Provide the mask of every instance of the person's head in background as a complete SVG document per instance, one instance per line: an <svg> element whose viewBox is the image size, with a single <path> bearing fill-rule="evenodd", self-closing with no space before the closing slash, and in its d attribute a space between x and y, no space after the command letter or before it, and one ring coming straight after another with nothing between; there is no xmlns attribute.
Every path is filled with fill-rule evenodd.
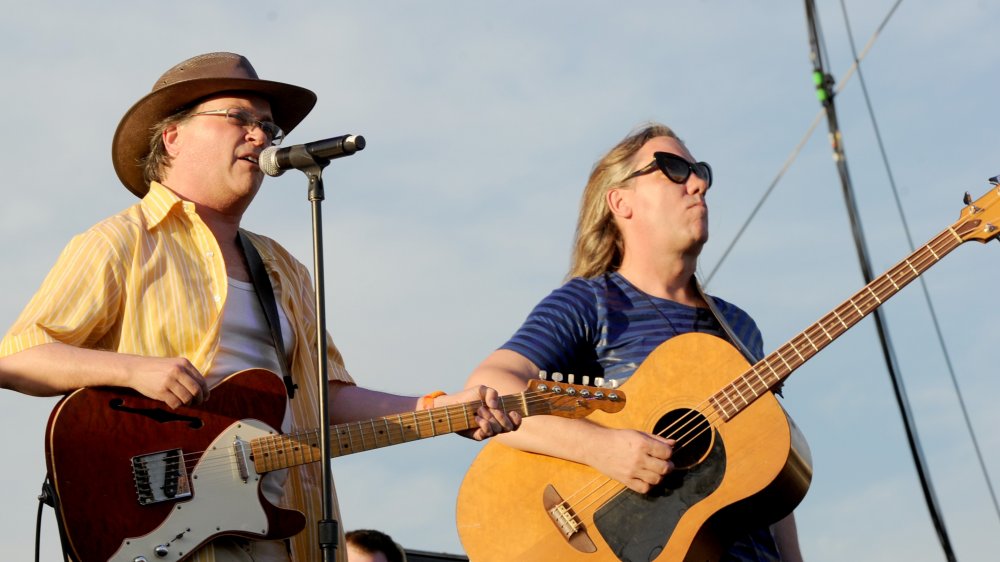
<svg viewBox="0 0 1000 562"><path fill-rule="evenodd" d="M390 536L377 530L361 529L351 531L346 534L347 557L349 562L406 562L405 552Z"/></svg>

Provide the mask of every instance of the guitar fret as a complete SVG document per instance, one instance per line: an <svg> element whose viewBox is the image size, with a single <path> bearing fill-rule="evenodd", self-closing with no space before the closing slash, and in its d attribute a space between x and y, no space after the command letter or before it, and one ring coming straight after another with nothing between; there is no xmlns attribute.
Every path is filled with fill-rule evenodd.
<svg viewBox="0 0 1000 562"><path fill-rule="evenodd" d="M347 432L348 440L350 446L350 450L352 453L355 452L354 438L351 430L353 425L349 424L344 424Z"/></svg>
<svg viewBox="0 0 1000 562"><path fill-rule="evenodd" d="M735 410L738 411L738 410L732 400L729 396L728 390L724 390L723 392L723 396ZM728 386L727 389L729 388Z"/></svg>
<svg viewBox="0 0 1000 562"><path fill-rule="evenodd" d="M751 368L751 372L755 375L756 375L758 380L766 387L768 386L767 382L765 380L760 374L757 370L756 368Z"/></svg>
<svg viewBox="0 0 1000 562"><path fill-rule="evenodd" d="M834 310L833 314L839 322L845 329L849 328L849 326L845 323L840 314L838 310Z"/></svg>
<svg viewBox="0 0 1000 562"><path fill-rule="evenodd" d="M864 312L858 306L854 301L853 299L849 302L862 317L864 316Z"/></svg>
<svg viewBox="0 0 1000 562"><path fill-rule="evenodd" d="M892 284L895 292L898 292L900 289L899 285L892 279L892 273L897 270L894 268L889 270L886 275L887 280Z"/></svg>
<svg viewBox="0 0 1000 562"><path fill-rule="evenodd" d="M803 334L808 342L814 349L816 352L820 352L820 348L816 346L816 345L812 339L808 334L807 332L803 332Z"/></svg>
<svg viewBox="0 0 1000 562"><path fill-rule="evenodd" d="M798 358L800 366L805 360L805 359L799 350L798 345L794 342L799 338L796 338L789 342L789 346L794 352Z"/></svg>
<svg viewBox="0 0 1000 562"><path fill-rule="evenodd" d="M354 424L358 432L361 445L359 451L364 451L370 449L366 444L365 439L364 428L361 423L356 423L358 424Z"/></svg>
<svg viewBox="0 0 1000 562"><path fill-rule="evenodd" d="M947 231L953 235L958 243L962 243L963 241L960 235L955 231L953 227L949 227Z"/></svg>
<svg viewBox="0 0 1000 562"><path fill-rule="evenodd" d="M776 380L780 380L780 377L774 369L772 365L772 361L768 359L765 363L765 365L771 372L772 376L774 376Z"/></svg>
<svg viewBox="0 0 1000 562"><path fill-rule="evenodd" d="M286 458L289 463L302 461L300 449L295 441L289 437L285 439Z"/></svg>
<svg viewBox="0 0 1000 562"><path fill-rule="evenodd" d="M713 395L710 399L710 402L715 411L722 417L725 419L728 419L728 416L726 415L724 410L719 403L717 396Z"/></svg>
<svg viewBox="0 0 1000 562"><path fill-rule="evenodd" d="M739 397L744 403L744 404L748 403L746 399L742 394L739 389L737 384L734 383L734 384L730 386L736 391L736 393Z"/></svg>
<svg viewBox="0 0 1000 562"><path fill-rule="evenodd" d="M384 428L386 439L387 446L391 446L393 444L392 439L391 431L391 427L387 418L382 418L381 422L382 421Z"/></svg>
<svg viewBox="0 0 1000 562"><path fill-rule="evenodd" d="M415 411L411 413L413 420L413 430L417 433L417 437L418 439L420 434L419 423L416 411Z"/></svg>
<svg viewBox="0 0 1000 562"><path fill-rule="evenodd" d="M369 423L372 433L372 438L374 442L373 448L378 448L383 446L379 441L379 433L375 425L375 421L373 418Z"/></svg>
<svg viewBox="0 0 1000 562"><path fill-rule="evenodd" d="M915 275L919 275L919 271L916 270L911 263L909 259L904 260L904 261L907 266L909 266Z"/></svg>
<svg viewBox="0 0 1000 562"><path fill-rule="evenodd" d="M283 449L280 447L281 441L273 435L267 437L267 446L268 454L272 460L271 465L276 467L283 457Z"/></svg>
<svg viewBox="0 0 1000 562"><path fill-rule="evenodd" d="M784 357L784 353L779 351L781 350L779 349L778 357L784 365L786 369L790 372L793 370L787 362Z"/></svg>
<svg viewBox="0 0 1000 562"><path fill-rule="evenodd" d="M821 329L828 340L832 341L834 338L827 330L825 326L822 322L824 321L822 319L818 326Z"/></svg>
<svg viewBox="0 0 1000 562"><path fill-rule="evenodd" d="M723 418L728 419L731 417L729 411L729 407L720 399L725 398L725 391L721 391L714 396L717 403L717 408Z"/></svg>
<svg viewBox="0 0 1000 562"><path fill-rule="evenodd" d="M429 424L429 428L431 432L431 436L435 436L437 435L434 421L432 412L429 409L426 414Z"/></svg>
<svg viewBox="0 0 1000 562"><path fill-rule="evenodd" d="M937 254L937 253L934 252L933 248L929 245L927 246L926 246L929 252L933 255L936 260L938 260L940 259Z"/></svg>
<svg viewBox="0 0 1000 562"><path fill-rule="evenodd" d="M866 287L868 291L876 301L878 304L882 304L882 301L870 287Z"/></svg>
<svg viewBox="0 0 1000 562"><path fill-rule="evenodd" d="M402 414L396 414L396 421L399 422L399 443L406 443L406 433L403 429L403 418Z"/></svg>

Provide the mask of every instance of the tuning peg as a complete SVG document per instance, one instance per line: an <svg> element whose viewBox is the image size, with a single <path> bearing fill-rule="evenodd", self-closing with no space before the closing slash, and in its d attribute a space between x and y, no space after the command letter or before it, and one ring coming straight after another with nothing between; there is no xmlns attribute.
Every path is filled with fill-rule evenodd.
<svg viewBox="0 0 1000 562"><path fill-rule="evenodd" d="M575 375L573 374L568 374L568 380L567 378L568 384L575 384Z"/></svg>
<svg viewBox="0 0 1000 562"><path fill-rule="evenodd" d="M963 199L963 203L966 205L969 205L973 202L972 197L970 193L965 191Z"/></svg>
<svg viewBox="0 0 1000 562"><path fill-rule="evenodd" d="M585 386L589 386L590 384L590 377L586 375L585 374L582 378L582 384Z"/></svg>
<svg viewBox="0 0 1000 562"><path fill-rule="evenodd" d="M605 379L602 377L595 377L594 380L594 386L599 387L603 387L605 383Z"/></svg>
<svg viewBox="0 0 1000 562"><path fill-rule="evenodd" d="M1000 185L1000 175L996 175L998 176L990 177L988 181L989 181L991 185L996 186Z"/></svg>
<svg viewBox="0 0 1000 562"><path fill-rule="evenodd" d="M543 380L548 380L548 375L547 371L543 370L540 370L538 375L539 379Z"/></svg>
<svg viewBox="0 0 1000 562"><path fill-rule="evenodd" d="M613 389L617 388L620 384L618 379L611 379L606 381L604 385L606 388Z"/></svg>
<svg viewBox="0 0 1000 562"><path fill-rule="evenodd" d="M562 382L564 378L562 373L558 372L554 372L552 375L552 381L555 382Z"/></svg>

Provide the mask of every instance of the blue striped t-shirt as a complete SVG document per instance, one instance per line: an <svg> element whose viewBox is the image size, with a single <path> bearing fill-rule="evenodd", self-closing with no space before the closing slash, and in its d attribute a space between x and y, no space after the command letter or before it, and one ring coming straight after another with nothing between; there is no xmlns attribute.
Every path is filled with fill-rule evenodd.
<svg viewBox="0 0 1000 562"><path fill-rule="evenodd" d="M625 381L657 346L673 336L694 332L709 334L728 340L721 326L708 309L693 307L642 293L616 271L592 278L573 278L550 294L537 305L517 332L500 348L514 351L529 359L541 370ZM766 526L752 531L735 542L722 558L726 562L767 562L780 560L772 535ZM758 361L763 356L762 336L753 319L740 308L721 299L712 298L736 335Z"/></svg>
<svg viewBox="0 0 1000 562"><path fill-rule="evenodd" d="M648 295L638 290L616 271L592 278L573 278L550 294L537 305L517 332L500 348L514 351L528 358L541 370L603 377L624 382L656 347L673 336L691 332L705 333L729 340L710 310L685 305L669 300ZM752 318L741 309L719 298L713 299L736 335L758 360L763 356L761 334Z"/></svg>

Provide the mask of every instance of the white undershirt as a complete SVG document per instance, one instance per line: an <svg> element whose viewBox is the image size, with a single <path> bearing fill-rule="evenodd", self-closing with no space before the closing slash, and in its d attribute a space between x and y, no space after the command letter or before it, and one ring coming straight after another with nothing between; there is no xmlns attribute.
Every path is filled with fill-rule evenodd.
<svg viewBox="0 0 1000 562"><path fill-rule="evenodd" d="M229 290L224 308L219 349L206 378L210 389L233 373L250 368L268 369L281 378L281 369L265 313L252 284L228 277ZM283 495L283 487L287 477L287 469L266 473L261 483L263 493L268 500L277 504ZM294 335L284 311L277 306L286 357L290 357L294 346ZM281 431L286 434L291 428L290 409L287 401Z"/></svg>

